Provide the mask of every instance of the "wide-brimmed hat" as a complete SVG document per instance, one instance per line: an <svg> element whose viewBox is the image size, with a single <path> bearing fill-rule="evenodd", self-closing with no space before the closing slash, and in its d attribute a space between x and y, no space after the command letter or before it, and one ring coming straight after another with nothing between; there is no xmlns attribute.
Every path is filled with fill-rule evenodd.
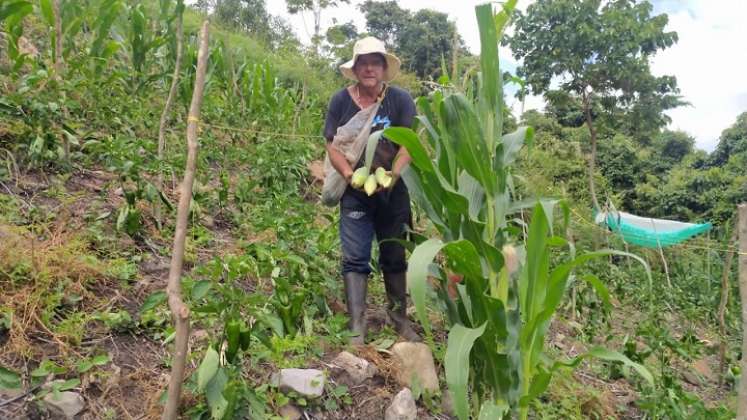
<svg viewBox="0 0 747 420"><path fill-rule="evenodd" d="M353 71L353 67L358 57L362 55L374 53L378 53L385 57L387 65L383 78L384 81L388 82L394 79L399 73L401 62L396 56L387 52L384 42L374 37L366 37L357 41L354 46L352 59L339 66L340 70L344 77L356 81L358 80Z"/></svg>

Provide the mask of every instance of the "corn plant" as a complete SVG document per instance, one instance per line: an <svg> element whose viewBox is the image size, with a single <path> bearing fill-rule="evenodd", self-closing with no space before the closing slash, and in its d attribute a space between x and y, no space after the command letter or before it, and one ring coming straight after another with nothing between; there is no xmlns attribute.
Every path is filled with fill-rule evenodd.
<svg viewBox="0 0 747 420"><path fill-rule="evenodd" d="M2 30L6 33L7 43L7 54L13 64L13 71L18 71L24 63L25 55L19 48L19 40L23 33L23 27L22 22L25 16L33 12L33 6L30 2L22 0L3 2L0 6L0 23L2 23Z"/></svg>
<svg viewBox="0 0 747 420"><path fill-rule="evenodd" d="M463 420L472 416L493 419L512 417L527 418L530 402L546 390L554 370L562 366L574 366L588 356L624 363L649 381L653 381L649 371L619 353L597 348L569 361L554 361L543 351L546 333L563 297L574 267L615 251L602 251L575 256L575 252L563 238L554 234L554 212L557 202L546 200L528 202L514 201L512 167L524 144L531 142L534 131L526 126L503 136L503 89L497 47L517 1L509 0L496 15L489 4L475 7L481 42L480 70L474 81L477 85L470 97L458 92L436 92L428 99L419 100L420 113L419 122L426 141L422 143L416 133L408 128L388 128L383 135L408 149L413 161L403 176L413 198L430 220L440 236L420 243L409 258L408 288L417 310L417 315L427 334L431 335L426 309L428 277L435 278L440 285L435 292L443 305L450 327L445 358L445 375L457 416ZM526 239L520 234L525 223L512 215L526 208L533 209ZM598 279L586 275L585 279L606 299L609 293ZM441 255L444 265L434 264L437 255ZM551 255L561 262L552 267ZM471 388L473 404L470 408L468 392ZM561 225L569 222L566 210Z"/></svg>

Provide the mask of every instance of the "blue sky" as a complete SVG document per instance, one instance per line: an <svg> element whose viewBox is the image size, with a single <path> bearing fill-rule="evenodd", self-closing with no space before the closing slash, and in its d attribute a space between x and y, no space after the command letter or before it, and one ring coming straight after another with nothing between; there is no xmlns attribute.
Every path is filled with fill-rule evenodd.
<svg viewBox="0 0 747 420"><path fill-rule="evenodd" d="M669 128L683 130L695 137L697 147L709 151L715 147L722 130L733 124L740 113L747 111L747 50L744 44L747 39L747 0L652 0L655 13L667 13L669 17L668 30L678 31L679 43L653 57L652 68L655 75L676 75L684 99L692 105L667 112L673 120ZM454 20L461 35L472 52L479 53L479 38L474 16L474 6L486 0L397 0L401 7L412 10L429 8L445 12ZM273 14L286 17L301 40L308 40L310 31L313 25L311 16L288 16L284 0L267 0L268 9ZM332 19L337 18L342 22L353 20L361 30L366 23L355 6L363 0L351 0L351 4L327 11L323 17L323 26L332 24ZM517 65L509 50L501 48L501 56L504 69L512 70ZM525 109L541 108L545 105L541 97L529 97ZM526 7L531 1L519 0L519 7Z"/></svg>

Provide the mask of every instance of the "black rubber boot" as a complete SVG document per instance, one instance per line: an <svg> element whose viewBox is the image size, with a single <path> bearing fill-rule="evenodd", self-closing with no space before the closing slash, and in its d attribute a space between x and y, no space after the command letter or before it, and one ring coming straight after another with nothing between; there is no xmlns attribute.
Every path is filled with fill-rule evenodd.
<svg viewBox="0 0 747 420"><path fill-rule="evenodd" d="M349 325L349 329L357 336L351 337L351 344L358 345L364 345L367 326L365 315L368 274L349 272L343 275L345 289L348 314L350 318Z"/></svg>
<svg viewBox="0 0 747 420"><path fill-rule="evenodd" d="M398 334L408 341L415 342L423 341L422 339L414 330L406 313L407 304L406 283L406 273L384 273L384 277L385 287L389 303L387 312Z"/></svg>

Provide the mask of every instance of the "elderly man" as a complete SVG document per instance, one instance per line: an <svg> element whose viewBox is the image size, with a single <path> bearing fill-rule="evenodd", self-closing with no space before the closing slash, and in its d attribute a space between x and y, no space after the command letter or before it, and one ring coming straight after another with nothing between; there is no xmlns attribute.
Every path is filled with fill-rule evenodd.
<svg viewBox="0 0 747 420"><path fill-rule="evenodd" d="M395 239L402 239L411 220L410 200L406 186L399 179L402 170L411 161L407 150L382 137L377 145L371 170L381 167L391 172L394 182L386 189L380 189L371 196L349 185L355 169L363 165L362 160L352 164L332 143L337 131L359 113L378 105L376 113L370 123L371 133L391 126L410 127L417 110L408 91L387 84L399 73L400 62L397 57L387 52L383 42L373 37L367 37L356 42L352 59L340 66L341 73L355 83L337 92L330 101L324 131L327 142L328 158L335 170L347 180L348 185L340 200L340 234L342 250L342 270L351 329L355 336L351 341L358 345L364 344L367 327L365 316L367 285L370 269L372 242L375 234L379 247L379 266L383 274L388 301L388 314L398 334L409 341L420 340L418 334L414 331L406 314L406 268L405 249Z"/></svg>

